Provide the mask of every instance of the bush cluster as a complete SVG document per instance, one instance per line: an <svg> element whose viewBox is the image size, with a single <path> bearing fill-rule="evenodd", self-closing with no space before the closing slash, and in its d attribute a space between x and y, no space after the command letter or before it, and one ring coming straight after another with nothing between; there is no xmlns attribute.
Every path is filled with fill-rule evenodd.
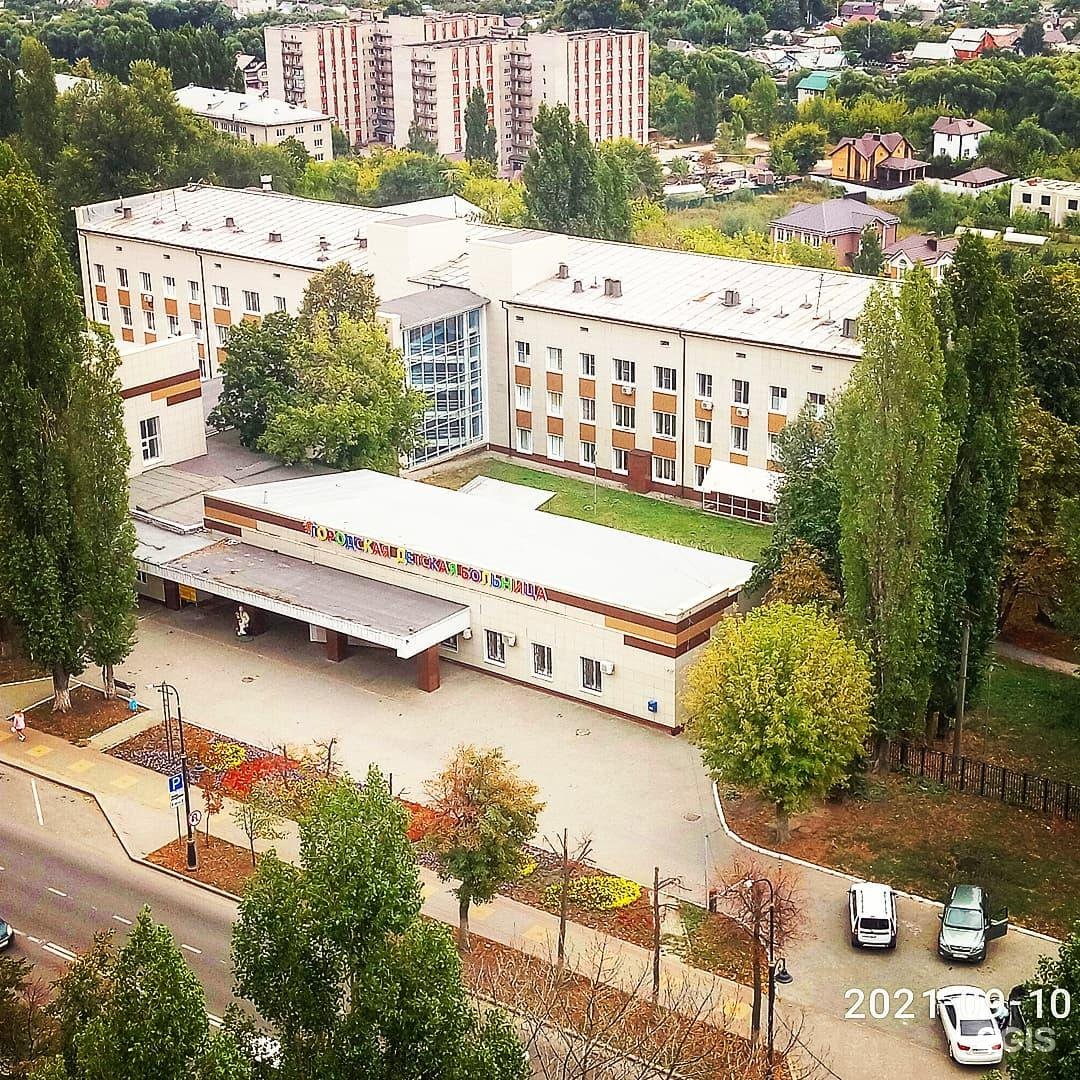
<svg viewBox="0 0 1080 1080"><path fill-rule="evenodd" d="M642 891L640 884L625 878L603 875L588 875L570 880L568 887L569 901L587 910L606 911L627 907L640 898ZM543 900L545 905L554 908L560 905L562 882L555 882L545 890Z"/></svg>

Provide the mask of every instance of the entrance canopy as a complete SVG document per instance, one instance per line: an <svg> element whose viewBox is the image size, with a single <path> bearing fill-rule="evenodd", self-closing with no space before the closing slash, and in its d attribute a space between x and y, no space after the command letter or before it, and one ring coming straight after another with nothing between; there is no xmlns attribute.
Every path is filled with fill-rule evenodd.
<svg viewBox="0 0 1080 1080"><path fill-rule="evenodd" d="M718 460L714 460L708 467L700 489L705 494L726 494L759 501L768 504L774 504L776 500L775 488L780 474L767 470Z"/></svg>
<svg viewBox="0 0 1080 1080"><path fill-rule="evenodd" d="M262 610L269 611L391 649L401 658L411 658L469 628L469 607L384 582L241 543L221 541L161 562L139 558L140 568L156 576Z"/></svg>

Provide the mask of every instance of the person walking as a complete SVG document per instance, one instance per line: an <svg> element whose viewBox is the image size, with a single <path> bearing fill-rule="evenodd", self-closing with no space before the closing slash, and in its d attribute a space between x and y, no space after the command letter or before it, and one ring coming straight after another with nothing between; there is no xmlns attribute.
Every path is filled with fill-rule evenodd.
<svg viewBox="0 0 1080 1080"><path fill-rule="evenodd" d="M20 710L14 713L11 719L11 732L17 735L18 741L25 741L25 729L26 725L24 713Z"/></svg>

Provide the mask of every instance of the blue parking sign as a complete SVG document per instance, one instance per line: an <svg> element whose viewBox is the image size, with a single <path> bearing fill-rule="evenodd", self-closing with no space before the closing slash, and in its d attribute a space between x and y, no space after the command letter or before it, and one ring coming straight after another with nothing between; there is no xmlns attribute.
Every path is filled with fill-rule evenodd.
<svg viewBox="0 0 1080 1080"><path fill-rule="evenodd" d="M169 794L173 795L181 792L183 787L183 778L181 773L169 775L168 780Z"/></svg>

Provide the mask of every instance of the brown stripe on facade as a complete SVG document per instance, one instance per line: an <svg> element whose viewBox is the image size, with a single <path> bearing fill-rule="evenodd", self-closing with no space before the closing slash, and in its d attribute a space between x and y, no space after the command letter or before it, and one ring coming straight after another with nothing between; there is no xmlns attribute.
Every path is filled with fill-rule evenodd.
<svg viewBox="0 0 1080 1080"><path fill-rule="evenodd" d="M202 396L201 386L182 392L178 394L167 397L166 402L167 406L177 405L194 399Z"/></svg>
<svg viewBox="0 0 1080 1080"><path fill-rule="evenodd" d="M198 369L170 376L158 380L121 390L121 398L125 400L150 393L176 385L200 379L200 373Z"/></svg>
<svg viewBox="0 0 1080 1080"><path fill-rule="evenodd" d="M242 531L239 527L204 516L204 528L217 532L223 532L230 535L238 537L242 537Z"/></svg>
<svg viewBox="0 0 1080 1080"><path fill-rule="evenodd" d="M261 509L233 503L222 499L204 496L204 508L208 510L216 509L278 526L289 530L303 532L303 522L299 519L287 517Z"/></svg>

